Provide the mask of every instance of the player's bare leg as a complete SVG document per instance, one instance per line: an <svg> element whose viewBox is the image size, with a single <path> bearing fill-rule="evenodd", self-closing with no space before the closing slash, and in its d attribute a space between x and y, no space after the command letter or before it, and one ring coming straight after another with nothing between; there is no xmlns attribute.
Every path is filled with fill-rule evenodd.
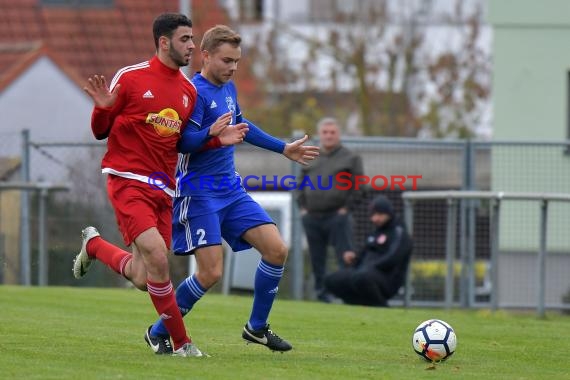
<svg viewBox="0 0 570 380"><path fill-rule="evenodd" d="M145 265L143 258L141 254L138 250L135 244L133 244L132 249L132 259L126 264L124 271L124 275L134 286L140 290L147 291L147 273Z"/></svg>
<svg viewBox="0 0 570 380"><path fill-rule="evenodd" d="M223 247L220 245L213 245L211 246L203 247L196 250L195 256L198 270L195 274L198 281L204 288L208 289L215 285L222 277L223 273Z"/></svg>

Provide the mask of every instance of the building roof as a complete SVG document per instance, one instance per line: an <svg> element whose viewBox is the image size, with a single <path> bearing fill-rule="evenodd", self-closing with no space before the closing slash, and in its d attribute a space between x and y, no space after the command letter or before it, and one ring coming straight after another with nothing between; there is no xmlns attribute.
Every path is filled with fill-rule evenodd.
<svg viewBox="0 0 570 380"><path fill-rule="evenodd" d="M41 0L0 0L0 82L0 92L4 90L38 58L46 55L53 61L81 88L89 76L100 73L110 79L122 67L147 60L155 54L151 26L155 17L162 12L179 12L179 0L114 0L110 7L102 6L94 7L71 5L53 6L43 5ZM224 10L214 2L206 0L193 0L191 13L194 26L193 30L198 42L204 30L216 24L226 24L230 21ZM240 65L240 74L236 79L242 93L250 88L249 83L242 86L239 81L251 82L251 76ZM199 56L195 50L192 70L198 70L200 63Z"/></svg>

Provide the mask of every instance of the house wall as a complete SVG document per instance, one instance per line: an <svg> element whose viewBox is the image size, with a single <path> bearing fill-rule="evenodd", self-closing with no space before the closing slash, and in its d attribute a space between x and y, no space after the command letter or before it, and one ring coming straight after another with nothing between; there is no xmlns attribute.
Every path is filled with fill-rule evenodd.
<svg viewBox="0 0 570 380"><path fill-rule="evenodd" d="M489 0L489 20L494 28L493 51L493 91L495 128L494 133L495 138L502 139L514 138L565 139L567 135L568 74L570 70L570 50L566 49L570 35L570 2L563 0L549 0L538 2L531 0Z"/></svg>
<svg viewBox="0 0 570 380"><path fill-rule="evenodd" d="M570 38L570 2L563 0L549 0L538 2L531 0L490 0L488 19L493 27L493 84L492 88L494 123L493 132L495 139L524 140L551 140L562 141L568 138L570 52L567 48L567 43ZM509 161L525 163L517 166L504 165L504 149L496 146L492 153L492 190L506 191L552 192L555 187L557 192L570 192L570 156L563 147L545 152L538 150L518 150L509 153ZM526 202L505 208L501 222L501 249L514 250L529 246L529 235L534 245L538 246L538 225L534 224L526 231L517 227L523 215L535 220L539 210L538 205ZM549 244L555 249L570 251L564 242L568 227L562 222L569 209L568 205L557 205L552 208L549 220ZM561 168L559 176L553 179L549 172L552 167ZM529 164L529 154L533 158Z"/></svg>
<svg viewBox="0 0 570 380"><path fill-rule="evenodd" d="M41 57L26 71L9 85L4 91L0 92L0 135L9 136L10 141L3 140L0 144L3 156L20 156L22 149L20 134L23 129L30 129L30 140L35 142L66 141L92 141L90 126L92 103L88 96L73 82L47 57ZM59 155L55 152L55 159L39 154L37 150L32 150L32 180L42 179L57 182L61 174L67 172L66 165L73 165L74 156Z"/></svg>

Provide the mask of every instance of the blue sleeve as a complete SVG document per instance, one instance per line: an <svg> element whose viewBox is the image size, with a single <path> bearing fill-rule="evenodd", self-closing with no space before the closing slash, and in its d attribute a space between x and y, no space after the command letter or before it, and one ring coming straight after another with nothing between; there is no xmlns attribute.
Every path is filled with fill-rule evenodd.
<svg viewBox="0 0 570 380"><path fill-rule="evenodd" d="M191 120L188 125L182 134L181 138L177 145L178 152L185 154L197 152L203 145L205 143L212 137L208 135L210 129L206 128L196 131L196 129L190 126L194 124Z"/></svg>
<svg viewBox="0 0 570 380"><path fill-rule="evenodd" d="M239 124L239 122L243 122L248 124L249 130L245 137L245 141L251 144L259 147L265 149L278 153L283 153L286 144L282 141L268 134L248 120L244 118L240 115L236 120Z"/></svg>
<svg viewBox="0 0 570 380"><path fill-rule="evenodd" d="M177 146L178 152L185 154L196 152L212 137L208 135L209 131L209 128L205 128L201 129L201 126L204 114L204 99L200 96L198 96L193 112L187 125L182 134Z"/></svg>

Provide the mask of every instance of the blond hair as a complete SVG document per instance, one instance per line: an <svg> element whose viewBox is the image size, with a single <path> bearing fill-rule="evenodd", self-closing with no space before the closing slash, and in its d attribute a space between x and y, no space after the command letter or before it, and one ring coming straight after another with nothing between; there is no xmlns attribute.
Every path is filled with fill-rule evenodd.
<svg viewBox="0 0 570 380"><path fill-rule="evenodd" d="M241 42L241 36L236 32L227 26L225 25L216 25L206 31L202 39L200 47L201 51L207 51L211 53L215 52L218 47L225 43L228 43L235 47L239 46Z"/></svg>

